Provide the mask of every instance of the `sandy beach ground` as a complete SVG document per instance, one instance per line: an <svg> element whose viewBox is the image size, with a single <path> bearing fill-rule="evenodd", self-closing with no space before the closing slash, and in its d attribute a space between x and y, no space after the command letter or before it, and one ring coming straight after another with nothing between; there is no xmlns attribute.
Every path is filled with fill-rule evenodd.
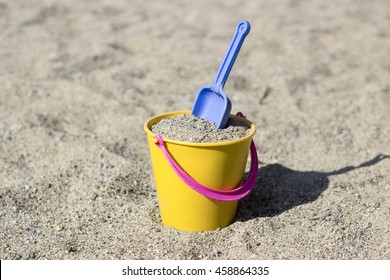
<svg viewBox="0 0 390 280"><path fill-rule="evenodd" d="M205 1L127 1L121 0L59 1L37 0L14 1L0 0L0 259L390 259L390 4L388 0L312 1ZM233 112L242 111L257 127L255 138L260 162L258 179L254 191L240 202L236 218L230 226L210 232L198 233L181 232L161 225L150 159L143 124L149 117L171 111L190 109L200 86L212 82L231 39L236 25L242 19L248 20L252 27L224 89L233 104Z"/></svg>

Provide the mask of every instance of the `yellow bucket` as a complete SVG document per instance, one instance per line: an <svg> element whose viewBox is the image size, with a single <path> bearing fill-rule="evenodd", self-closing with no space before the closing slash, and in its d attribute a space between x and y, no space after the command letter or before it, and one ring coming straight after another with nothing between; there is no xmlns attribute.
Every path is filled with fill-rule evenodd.
<svg viewBox="0 0 390 280"><path fill-rule="evenodd" d="M147 134L151 157L161 217L164 224L180 230L195 232L196 231L207 231L225 227L231 223L234 218L237 208L238 200L249 193L255 184L257 173L257 156L255 147L251 140L256 130L254 124L244 118L240 118L252 129L249 135L235 141L208 143L196 143L161 139L150 130L151 126L163 119L180 114L189 114L189 111L179 111L171 112L153 117L144 123L144 129ZM246 182L246 186L238 187L242 181L250 148L252 157L250 174ZM230 118L239 118L231 114Z"/></svg>

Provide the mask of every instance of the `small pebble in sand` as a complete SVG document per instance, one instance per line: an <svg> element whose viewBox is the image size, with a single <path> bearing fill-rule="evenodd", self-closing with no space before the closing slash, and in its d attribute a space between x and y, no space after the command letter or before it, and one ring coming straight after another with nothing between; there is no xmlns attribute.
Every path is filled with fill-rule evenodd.
<svg viewBox="0 0 390 280"><path fill-rule="evenodd" d="M250 134L251 130L245 122L235 119L230 118L225 129L219 129L212 123L205 119L189 114L181 114L172 117L166 118L153 125L149 130L163 138L179 141L202 143L221 142L237 140Z"/></svg>
<svg viewBox="0 0 390 280"><path fill-rule="evenodd" d="M28 256L28 259L35 259L36 257L36 253L34 252L30 252Z"/></svg>
<svg viewBox="0 0 390 280"><path fill-rule="evenodd" d="M52 227L57 231L62 231L63 230L63 226L57 224L53 224Z"/></svg>

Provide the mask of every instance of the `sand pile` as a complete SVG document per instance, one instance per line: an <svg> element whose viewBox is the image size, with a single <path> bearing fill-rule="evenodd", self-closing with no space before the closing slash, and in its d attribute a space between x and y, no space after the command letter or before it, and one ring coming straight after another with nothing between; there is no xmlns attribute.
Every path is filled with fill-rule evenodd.
<svg viewBox="0 0 390 280"><path fill-rule="evenodd" d="M202 143L221 142L237 140L248 135L251 130L245 122L234 118L230 118L225 129L218 129L214 124L207 120L190 114L181 114L173 117L166 118L153 125L151 128L152 132L164 138L180 141Z"/></svg>

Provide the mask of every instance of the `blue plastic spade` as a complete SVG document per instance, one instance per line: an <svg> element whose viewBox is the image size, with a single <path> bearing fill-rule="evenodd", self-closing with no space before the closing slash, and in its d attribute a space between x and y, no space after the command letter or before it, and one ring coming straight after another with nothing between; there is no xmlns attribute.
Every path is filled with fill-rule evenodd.
<svg viewBox="0 0 390 280"><path fill-rule="evenodd" d="M227 80L236 58L239 52L243 42L250 29L250 24L246 21L241 21L237 26L236 31L215 78L214 84L203 86L198 93L193 105L191 114L204 118L214 123L219 128L225 128L228 121L232 105L229 99L223 91L223 88Z"/></svg>

